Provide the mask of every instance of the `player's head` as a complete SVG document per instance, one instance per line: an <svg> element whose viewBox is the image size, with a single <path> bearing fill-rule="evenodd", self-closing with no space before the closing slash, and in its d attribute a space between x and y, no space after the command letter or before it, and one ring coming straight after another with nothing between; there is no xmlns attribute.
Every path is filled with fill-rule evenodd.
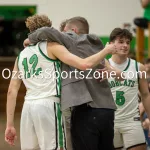
<svg viewBox="0 0 150 150"><path fill-rule="evenodd" d="M48 17L49 16L43 15L34 15L32 16L27 18L25 22L26 26L30 31L31 32L32 32L38 29L38 28L45 27L51 27L52 25L52 23Z"/></svg>
<svg viewBox="0 0 150 150"><path fill-rule="evenodd" d="M63 32L65 27L68 20L66 19L67 20L63 20L61 23L59 28L61 32Z"/></svg>
<svg viewBox="0 0 150 150"><path fill-rule="evenodd" d="M120 49L120 51L122 54L127 56L129 52L130 48L130 44L132 39L132 33L128 30L126 29L116 28L111 32L110 37L110 43L114 43L116 46L119 51Z"/></svg>
<svg viewBox="0 0 150 150"><path fill-rule="evenodd" d="M78 16L79 17L74 17L67 20L66 25L64 29L65 32L71 30L78 34L88 34L89 32L89 26L88 22L85 18Z"/></svg>
<svg viewBox="0 0 150 150"><path fill-rule="evenodd" d="M110 42L114 42L117 38L123 39L122 38L128 39L131 43L132 39L132 33L128 30L126 29L116 28L111 32L110 37Z"/></svg>

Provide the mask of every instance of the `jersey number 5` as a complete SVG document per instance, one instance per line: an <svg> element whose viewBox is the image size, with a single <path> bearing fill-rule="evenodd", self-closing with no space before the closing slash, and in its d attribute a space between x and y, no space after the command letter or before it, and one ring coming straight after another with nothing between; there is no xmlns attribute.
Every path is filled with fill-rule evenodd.
<svg viewBox="0 0 150 150"><path fill-rule="evenodd" d="M120 106L124 105L125 101L124 92L122 91L116 91L116 103L119 107Z"/></svg>

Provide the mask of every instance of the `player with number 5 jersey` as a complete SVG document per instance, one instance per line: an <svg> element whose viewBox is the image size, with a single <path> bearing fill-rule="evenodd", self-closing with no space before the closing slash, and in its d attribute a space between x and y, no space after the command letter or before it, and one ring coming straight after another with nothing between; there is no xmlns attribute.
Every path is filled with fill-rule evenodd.
<svg viewBox="0 0 150 150"><path fill-rule="evenodd" d="M114 43L117 48L121 53L115 54L109 59L109 63L114 67L118 68L119 69L123 72L125 77L124 81L117 81L113 78L109 78L109 83L113 97L117 107L117 109L115 113L114 128L114 145L115 149L120 150L124 147L125 148L129 150L145 150L146 148L145 138L141 124L138 105L138 101L139 99L138 94L139 90L140 92L145 109L146 108L147 112L149 112L148 103L149 103L150 95L148 90L148 86L144 72L145 72L145 69L143 65L132 59L128 58L128 54L130 49L130 43L132 39L132 35L128 30L119 28L116 28L111 32L110 37L110 43ZM142 72L144 73L139 73Z"/></svg>
<svg viewBox="0 0 150 150"><path fill-rule="evenodd" d="M111 57L109 60L109 61L111 65L123 71L125 76L125 80L123 81L118 81L113 78L109 78L109 83L111 90L113 94L114 100L116 104L117 108L117 110L115 113L115 122L121 122L122 119L129 119L135 117L135 116L139 118L138 100L138 77L136 77L139 69L139 62L138 64L135 60L128 58L126 60L123 64L118 64L113 61ZM131 73L128 73L129 72Z"/></svg>

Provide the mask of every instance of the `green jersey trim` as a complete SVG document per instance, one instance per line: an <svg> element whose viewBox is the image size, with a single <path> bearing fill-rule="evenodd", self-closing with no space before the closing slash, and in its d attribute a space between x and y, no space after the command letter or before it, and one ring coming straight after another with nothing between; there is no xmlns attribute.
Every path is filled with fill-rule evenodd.
<svg viewBox="0 0 150 150"><path fill-rule="evenodd" d="M129 68L130 64L130 60L131 61L129 57L128 63L126 67L123 71L125 71Z"/></svg>
<svg viewBox="0 0 150 150"><path fill-rule="evenodd" d="M39 46L39 42L38 44L38 48L42 56L46 58L48 60L54 62L58 61L58 59L55 60L50 58L44 54Z"/></svg>
<svg viewBox="0 0 150 150"><path fill-rule="evenodd" d="M57 59L55 60L48 57L43 53L39 46L39 42L38 44L38 48L42 56L48 60L49 61L53 62L54 64L56 79L56 91L58 93L54 96L59 97L61 96L61 75L60 77L61 73L61 62Z"/></svg>
<svg viewBox="0 0 150 150"><path fill-rule="evenodd" d="M56 87L57 95L55 96L60 97L61 95L61 62L59 61L55 62L54 63L55 70L56 78Z"/></svg>
<svg viewBox="0 0 150 150"><path fill-rule="evenodd" d="M135 65L136 71L138 74L138 83L139 81L139 75L138 71L139 71L138 67L138 63L139 62L135 61Z"/></svg>
<svg viewBox="0 0 150 150"><path fill-rule="evenodd" d="M66 149L66 139L63 123L62 118L62 114L60 108L60 104L58 103L54 103L54 109L55 115L55 119L56 133L56 149L59 148L59 149L62 148Z"/></svg>
<svg viewBox="0 0 150 150"><path fill-rule="evenodd" d="M138 66L137 60L136 62L135 60L135 65L137 73L139 71Z"/></svg>

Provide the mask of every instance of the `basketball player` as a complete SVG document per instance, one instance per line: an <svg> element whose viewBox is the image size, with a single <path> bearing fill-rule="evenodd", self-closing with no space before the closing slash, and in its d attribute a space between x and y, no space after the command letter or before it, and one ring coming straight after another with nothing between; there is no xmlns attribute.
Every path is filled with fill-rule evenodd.
<svg viewBox="0 0 150 150"><path fill-rule="evenodd" d="M138 105L138 90L140 91L143 103L148 114L150 117L150 111L148 107L150 106L150 96L148 88L147 81L144 75L145 71L145 69L143 65L136 61L132 59L127 57L128 54L130 49L130 43L132 39L132 35L128 30L119 28L116 28L111 32L110 37L110 43L114 43L120 52L124 53L122 54L114 54L109 60L109 61L112 66L117 68L124 72L125 78L125 80L120 82L121 81L116 81L112 78L109 79L109 83L117 108L117 109L115 113L115 122L114 120L115 125L114 130L115 130L114 135L114 143L115 149L119 150L123 147L124 147L129 150L144 150L146 149L144 133L141 125L139 112ZM139 71L143 72L143 74L140 74Z"/></svg>

